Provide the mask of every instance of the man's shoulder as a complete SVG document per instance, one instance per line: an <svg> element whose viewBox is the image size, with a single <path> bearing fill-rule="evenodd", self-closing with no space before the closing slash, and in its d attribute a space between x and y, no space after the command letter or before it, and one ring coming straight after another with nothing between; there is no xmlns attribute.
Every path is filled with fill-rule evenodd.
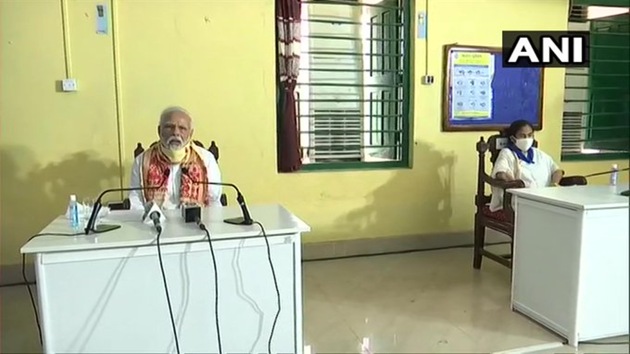
<svg viewBox="0 0 630 354"><path fill-rule="evenodd" d="M199 154L204 161L208 162L213 161L211 162L216 162L216 159L212 153L206 149L203 148L195 145L193 145L193 149Z"/></svg>

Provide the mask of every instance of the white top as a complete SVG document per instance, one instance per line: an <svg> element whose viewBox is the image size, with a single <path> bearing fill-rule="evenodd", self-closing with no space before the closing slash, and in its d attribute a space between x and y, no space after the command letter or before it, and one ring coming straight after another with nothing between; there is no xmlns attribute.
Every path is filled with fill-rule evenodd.
<svg viewBox="0 0 630 354"><path fill-rule="evenodd" d="M592 210L599 209L628 208L630 204L630 198L619 194L623 191L630 189L628 185L622 186L594 186L549 187L547 188L527 189L517 188L508 191L517 197L549 204L564 208L576 210Z"/></svg>
<svg viewBox="0 0 630 354"><path fill-rule="evenodd" d="M21 254L55 252L150 246L154 247L157 234L155 228L142 222L142 212L138 210L112 211L101 223L121 225L121 228L106 233L74 236L43 236L32 239L21 248ZM202 220L210 232L212 240L219 240L258 237L262 235L260 225L254 224L249 226L226 224L223 219L242 216L239 206L229 207L214 206L202 209ZM284 235L310 231L310 227L279 204L253 206L249 208L253 219L260 222L264 226L267 236ZM206 234L194 223L184 223L180 210L164 210L166 220L162 223L163 230L160 240L161 244L192 242L206 242ZM40 233L73 233L65 216L60 216L43 229Z"/></svg>
<svg viewBox="0 0 630 354"><path fill-rule="evenodd" d="M536 188L552 186L552 175L559 167L550 156L537 148L533 148L533 164L529 164L519 159L513 151L508 148L504 148L500 152L494 165L491 176L495 179L497 174L503 172L511 175L514 179L518 179L522 180L527 188ZM502 209L503 197L503 189L492 186L492 196L489 208L493 212Z"/></svg>
<svg viewBox="0 0 630 354"><path fill-rule="evenodd" d="M180 203L181 173L181 169L179 164L171 164L170 171L167 183L166 181L167 193L161 209L170 210L178 208ZM193 144L192 146L199 154L204 162L209 175L209 182L221 182L221 173L214 155L209 151ZM142 162L146 151L135 158L132 168L130 188L138 188L142 186ZM132 210L137 210L144 209L144 200L142 195L142 191L131 191L129 194L130 205ZM222 186L209 186L209 202L218 202L222 193Z"/></svg>

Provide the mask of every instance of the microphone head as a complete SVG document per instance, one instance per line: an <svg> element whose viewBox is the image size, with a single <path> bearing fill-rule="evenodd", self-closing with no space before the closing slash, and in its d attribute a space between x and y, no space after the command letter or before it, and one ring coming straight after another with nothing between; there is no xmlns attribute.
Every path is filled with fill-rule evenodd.
<svg viewBox="0 0 630 354"><path fill-rule="evenodd" d="M155 203L152 201L150 201L144 204L144 210L146 214L151 208L152 208Z"/></svg>
<svg viewBox="0 0 630 354"><path fill-rule="evenodd" d="M157 214L161 223L166 220L166 218L163 212L159 206L155 203L153 202L149 202L145 207L145 212L143 218L143 222L150 225L153 224L152 216Z"/></svg>
<svg viewBox="0 0 630 354"><path fill-rule="evenodd" d="M182 217L186 223L196 222L197 220L201 218L201 208L199 205L193 204L183 204L182 206L181 204L181 209Z"/></svg>
<svg viewBox="0 0 630 354"><path fill-rule="evenodd" d="M143 221L150 217L150 213L157 210L161 210L159 206L155 202L151 201L146 203L145 202L143 215L142 217Z"/></svg>
<svg viewBox="0 0 630 354"><path fill-rule="evenodd" d="M148 202L144 204L144 209L142 217L143 222L148 217L149 211L152 207L154 203L155 202Z"/></svg>

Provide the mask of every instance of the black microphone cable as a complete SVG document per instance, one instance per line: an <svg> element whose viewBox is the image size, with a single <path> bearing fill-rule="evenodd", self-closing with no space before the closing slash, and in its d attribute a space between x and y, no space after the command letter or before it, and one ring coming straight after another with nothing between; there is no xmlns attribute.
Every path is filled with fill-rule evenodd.
<svg viewBox="0 0 630 354"><path fill-rule="evenodd" d="M268 341L268 353L271 354L271 345L277 322L279 316L281 311L281 302L279 289L276 275L275 270L271 256L270 247L265 229L263 225L257 221L252 222L260 227L260 228L264 238L266 246L268 262L269 262L277 297L277 306L278 308L272 324L270 335Z"/></svg>
<svg viewBox="0 0 630 354"><path fill-rule="evenodd" d="M168 288L166 276L163 263L161 252L161 248L160 239L162 232L162 226L156 227L158 232L157 235L156 240L158 256L159 263L167 302L169 311L170 320L174 336L175 344L177 353L180 354L179 340L178 339L177 331L174 319L172 307L169 293Z"/></svg>
<svg viewBox="0 0 630 354"><path fill-rule="evenodd" d="M223 354L221 336L220 332L219 313L219 289L218 272L215 253L211 239L210 233L206 226L202 222L200 218L197 218L196 222L200 229L206 233L207 239L212 257L213 269L214 273L215 297L215 323L216 329L219 354Z"/></svg>
<svg viewBox="0 0 630 354"><path fill-rule="evenodd" d="M43 345L43 340L40 321L39 317L38 308L36 305L33 293L30 286L30 282L27 277L26 272L26 254L22 254L22 263L21 265L22 277L27 288L33 310L38 332L39 337L40 345ZM80 233L44 233L36 234L30 237L27 242L35 238L45 236L69 237L83 235L81 231Z"/></svg>

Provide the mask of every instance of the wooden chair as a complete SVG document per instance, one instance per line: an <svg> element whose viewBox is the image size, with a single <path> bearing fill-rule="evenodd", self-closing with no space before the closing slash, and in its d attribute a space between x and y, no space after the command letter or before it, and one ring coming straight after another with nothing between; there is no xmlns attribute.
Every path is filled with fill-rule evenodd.
<svg viewBox="0 0 630 354"><path fill-rule="evenodd" d="M129 198L125 198L122 202L113 202L108 204L111 210L129 210L131 206L130 203ZM219 150L215 142L216 141L212 141L208 149L212 154L217 162L218 164L219 156ZM141 143L139 141L134 151L134 158L135 158L142 154L145 150ZM220 197L220 202L223 207L228 205L226 193L222 193ZM205 146L201 142L197 140L193 140L193 143L200 147L205 149ZM150 145L151 146L155 145L158 142L155 142Z"/></svg>
<svg viewBox="0 0 630 354"><path fill-rule="evenodd" d="M524 188L526 184L522 180L506 181L495 179L486 173L486 153L490 150L490 161L493 166L496 161L500 151L507 146L508 138L500 134L489 136L487 143L482 136L476 145L478 156L477 190L475 200L476 209L474 225L474 254L473 265L474 269L481 269L482 257L489 258L507 267L512 269L512 253L505 255L500 255L485 249L485 232L486 228L494 230L510 237L510 249L513 250L514 227L514 211L512 207L512 195L504 191L513 188ZM485 195L486 184L504 190L503 209L495 212L490 211L489 206L491 195ZM562 177L560 186L586 185L588 180L582 176ZM537 146L536 140L533 146Z"/></svg>

